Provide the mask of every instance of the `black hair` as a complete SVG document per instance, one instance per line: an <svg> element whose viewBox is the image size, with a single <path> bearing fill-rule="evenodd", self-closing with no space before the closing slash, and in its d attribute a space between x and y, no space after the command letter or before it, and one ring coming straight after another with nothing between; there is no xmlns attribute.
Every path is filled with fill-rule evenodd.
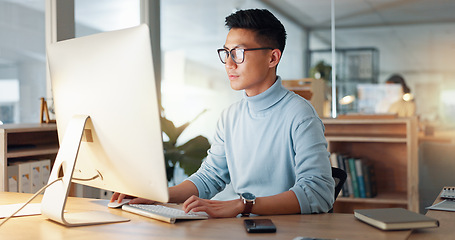
<svg viewBox="0 0 455 240"><path fill-rule="evenodd" d="M409 93L411 92L409 87L407 85L404 79L401 75L395 74L394 74L385 82L387 83L391 83L400 84L402 86L403 92L404 94Z"/></svg>
<svg viewBox="0 0 455 240"><path fill-rule="evenodd" d="M283 53L285 47L286 37L286 32L284 27L280 21L269 11L265 9L249 9L247 10L240 10L226 17L225 22L226 27L230 30L233 28L239 28L253 30L256 34L256 41L265 45L262 47L271 47L279 49Z"/></svg>

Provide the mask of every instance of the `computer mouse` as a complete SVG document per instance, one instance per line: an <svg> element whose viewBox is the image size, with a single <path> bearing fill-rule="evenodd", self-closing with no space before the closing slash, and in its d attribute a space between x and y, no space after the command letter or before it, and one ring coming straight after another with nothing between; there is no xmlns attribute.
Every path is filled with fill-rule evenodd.
<svg viewBox="0 0 455 240"><path fill-rule="evenodd" d="M108 203L107 207L108 206L110 208L118 208L130 202L131 199L124 199L120 202L116 201Z"/></svg>

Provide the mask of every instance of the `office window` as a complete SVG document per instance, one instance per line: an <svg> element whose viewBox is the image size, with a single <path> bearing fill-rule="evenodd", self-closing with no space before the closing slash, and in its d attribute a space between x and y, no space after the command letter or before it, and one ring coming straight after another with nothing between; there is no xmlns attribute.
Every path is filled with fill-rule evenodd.
<svg viewBox="0 0 455 240"><path fill-rule="evenodd" d="M45 0L2 0L0 4L0 95L0 123L27 123L39 121L40 98L46 96L46 73L45 40ZM134 26L140 24L140 0L99 0L95 1L85 0L75 0L76 37ZM9 95L1 94L5 92Z"/></svg>
<svg viewBox="0 0 455 240"><path fill-rule="evenodd" d="M45 97L46 93L46 73L45 50L45 21L44 10L45 0L35 0L31 1L17 0L5 0L0 2L0 114L0 124L5 123L30 123L39 121L39 117L40 97Z"/></svg>
<svg viewBox="0 0 455 240"><path fill-rule="evenodd" d="M78 37L89 35L101 32L116 30L136 26L140 23L140 0L95 0L97 1L89 0L75 0L75 20L76 24L75 29L75 36Z"/></svg>

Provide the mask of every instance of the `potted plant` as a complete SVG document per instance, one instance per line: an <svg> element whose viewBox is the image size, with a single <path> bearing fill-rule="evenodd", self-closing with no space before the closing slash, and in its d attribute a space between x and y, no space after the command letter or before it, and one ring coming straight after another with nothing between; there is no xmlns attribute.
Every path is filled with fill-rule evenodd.
<svg viewBox="0 0 455 240"><path fill-rule="evenodd" d="M182 145L177 146L177 140L184 130L201 115L206 111L206 109L192 120L178 127L175 126L173 122L166 118L163 110L161 114L161 127L163 132L168 136L169 140L167 141L163 141L164 148L164 152L167 176L168 181L173 181L174 177L174 171L175 167L179 162L179 166L183 169L185 174L190 175L197 171L201 164L203 159L207 156L207 151L210 147L210 143L206 137L200 135L190 140Z"/></svg>

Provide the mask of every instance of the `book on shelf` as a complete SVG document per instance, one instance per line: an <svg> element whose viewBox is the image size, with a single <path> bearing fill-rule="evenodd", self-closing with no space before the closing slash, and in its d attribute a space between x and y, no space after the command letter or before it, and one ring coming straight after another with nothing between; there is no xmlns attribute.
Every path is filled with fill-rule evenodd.
<svg viewBox="0 0 455 240"><path fill-rule="evenodd" d="M8 186L7 191L12 192L18 192L19 178L19 166L17 165L13 165L11 166L7 166L7 172Z"/></svg>
<svg viewBox="0 0 455 240"><path fill-rule="evenodd" d="M343 157L343 161L345 169L347 176L346 183L348 191L348 197L354 197L354 190L352 178L352 173L350 169L349 160L349 158L344 156Z"/></svg>
<svg viewBox="0 0 455 240"><path fill-rule="evenodd" d="M19 178L18 185L18 192L23 193L31 193L31 189L30 170L30 164L27 162L23 162L18 164L18 174Z"/></svg>
<svg viewBox="0 0 455 240"><path fill-rule="evenodd" d="M354 216L361 221L378 228L384 230L398 230L413 229L422 228L439 227L439 221L421 214L413 212L403 208L383 208L381 209L360 209L354 210Z"/></svg>
<svg viewBox="0 0 455 240"><path fill-rule="evenodd" d="M351 174L351 178L353 190L353 193L355 198L359 198L360 196L358 181L358 178L355 163L355 159L350 157L350 158L347 159L348 165L349 163L349 167Z"/></svg>
<svg viewBox="0 0 455 240"><path fill-rule="evenodd" d="M46 159L44 160L40 160L41 166L41 181L42 181L41 185L42 187L47 186L50 175L51 167L51 163L50 159Z"/></svg>
<svg viewBox="0 0 455 240"><path fill-rule="evenodd" d="M347 178L341 192L343 197L367 198L371 198L377 196L377 190L374 167L373 162L367 159L361 158L356 158L343 154L335 153L331 153L331 162L333 167L336 158L337 162L337 167L345 171L347 175Z"/></svg>
<svg viewBox="0 0 455 240"><path fill-rule="evenodd" d="M362 159L362 163L363 177L365 184L365 197L368 198L372 198L376 196L377 194L377 187L375 173L374 167L372 161L371 161L367 159Z"/></svg>
<svg viewBox="0 0 455 240"><path fill-rule="evenodd" d="M40 190L42 186L41 187L42 182L41 175L41 163L38 161L30 161L30 189L31 187L30 193L34 193Z"/></svg>
<svg viewBox="0 0 455 240"><path fill-rule="evenodd" d="M47 184L50 174L50 162L49 158L44 160L37 160L17 161L13 162L7 167L8 175L8 192L35 193Z"/></svg>
<svg viewBox="0 0 455 240"><path fill-rule="evenodd" d="M359 158L355 159L354 158L354 162L356 170L357 178L359 193L359 197L362 198L366 198L366 194L365 181L363 171L363 167L362 159L357 159Z"/></svg>
<svg viewBox="0 0 455 240"><path fill-rule="evenodd" d="M344 171L346 172L344 165L343 155L337 153L336 157L337 159L338 167ZM342 192L341 190L342 195L341 196L345 197L349 197L349 193L347 183L348 180L346 178L346 180L342 187Z"/></svg>
<svg viewBox="0 0 455 240"><path fill-rule="evenodd" d="M373 163L373 162L367 159L366 159L360 158L362 159L356 159L356 166L358 183L359 187L360 195L361 198L372 198L376 196L377 194L377 188L374 168Z"/></svg>
<svg viewBox="0 0 455 240"><path fill-rule="evenodd" d="M334 167L339 168L338 163L338 159L337 161L338 154L336 153L330 153L330 159L332 167Z"/></svg>

